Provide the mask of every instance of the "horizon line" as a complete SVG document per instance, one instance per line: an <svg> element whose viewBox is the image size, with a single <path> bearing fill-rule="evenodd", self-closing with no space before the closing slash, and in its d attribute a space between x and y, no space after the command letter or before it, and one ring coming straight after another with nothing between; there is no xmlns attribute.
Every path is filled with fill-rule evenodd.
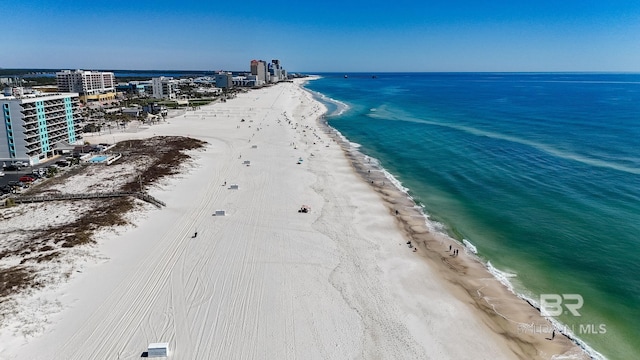
<svg viewBox="0 0 640 360"><path fill-rule="evenodd" d="M353 71L346 70L342 71L292 71L288 73L307 74L313 74L317 73L330 74L408 74L432 73L434 74L441 73L490 73L515 74L519 73L544 74L635 74L640 74L640 70L545 70L510 70L506 71L498 70L461 70L433 71L374 71L370 70L364 71ZM94 71L127 72L196 72L200 73L221 71L226 72L248 72L251 70L220 70L168 69L117 69L81 68L81 70ZM54 71L73 69L71 68L6 68L0 67L0 71L15 70L27 71L25 70L56 72Z"/></svg>

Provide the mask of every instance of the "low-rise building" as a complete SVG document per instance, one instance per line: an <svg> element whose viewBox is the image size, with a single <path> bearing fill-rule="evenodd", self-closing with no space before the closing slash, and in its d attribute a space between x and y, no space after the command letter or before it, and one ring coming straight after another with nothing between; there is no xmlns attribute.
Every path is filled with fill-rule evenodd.
<svg viewBox="0 0 640 360"><path fill-rule="evenodd" d="M116 92L108 92L106 93L95 94L81 95L79 97L81 102L87 104L85 103L94 102L101 102L99 103L115 101L116 99Z"/></svg>
<svg viewBox="0 0 640 360"><path fill-rule="evenodd" d="M122 108L122 111L121 109L122 114L131 117L137 117L143 115L144 112L142 108L138 107L131 107L129 108Z"/></svg>
<svg viewBox="0 0 640 360"><path fill-rule="evenodd" d="M152 78L153 96L154 98L163 99L175 99L177 95L177 87L178 81L170 77L165 77L161 76L163 77Z"/></svg>
<svg viewBox="0 0 640 360"><path fill-rule="evenodd" d="M215 75L215 83L217 88L225 89L229 89L233 87L233 77L231 73L227 72L220 72Z"/></svg>
<svg viewBox="0 0 640 360"><path fill-rule="evenodd" d="M195 91L196 94L201 94L209 96L216 96L221 94L222 93L222 89L217 87L198 87Z"/></svg>
<svg viewBox="0 0 640 360"><path fill-rule="evenodd" d="M152 104L148 104L144 106L143 105L143 110L149 114L158 115L165 117L168 115L168 110L166 106L157 104L158 103L154 103Z"/></svg>
<svg viewBox="0 0 640 360"><path fill-rule="evenodd" d="M153 93L153 86L151 81L132 81L128 83L118 83L115 88L120 92L126 93L127 94L131 94L140 96Z"/></svg>
<svg viewBox="0 0 640 360"><path fill-rule="evenodd" d="M249 79L248 76L238 75L232 78L234 88L235 87L251 87L256 86L256 81L254 75L253 79Z"/></svg>

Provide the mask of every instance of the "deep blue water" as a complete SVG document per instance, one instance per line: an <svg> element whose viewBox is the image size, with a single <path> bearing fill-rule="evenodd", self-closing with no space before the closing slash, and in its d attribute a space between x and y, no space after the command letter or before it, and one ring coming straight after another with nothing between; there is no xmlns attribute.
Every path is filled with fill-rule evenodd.
<svg viewBox="0 0 640 360"><path fill-rule="evenodd" d="M579 317L567 312L557 318L590 346L610 359L640 358L640 187L640 74L443 73L397 74L347 74L321 74L323 78L309 83L306 87L348 105L348 109L329 101L329 123L351 141L361 145L361 151L379 160L384 168L397 177L434 220L445 225L448 233L459 240L467 239L477 247L480 257L504 273L514 275L510 280L517 292L535 301L543 294L580 294L584 300Z"/></svg>

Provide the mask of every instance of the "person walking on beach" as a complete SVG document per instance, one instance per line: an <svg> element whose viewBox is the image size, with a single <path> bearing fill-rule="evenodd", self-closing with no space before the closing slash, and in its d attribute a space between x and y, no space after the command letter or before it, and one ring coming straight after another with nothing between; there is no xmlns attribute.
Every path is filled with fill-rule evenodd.
<svg viewBox="0 0 640 360"><path fill-rule="evenodd" d="M449 245L449 251L450 253L452 249L452 245Z"/></svg>

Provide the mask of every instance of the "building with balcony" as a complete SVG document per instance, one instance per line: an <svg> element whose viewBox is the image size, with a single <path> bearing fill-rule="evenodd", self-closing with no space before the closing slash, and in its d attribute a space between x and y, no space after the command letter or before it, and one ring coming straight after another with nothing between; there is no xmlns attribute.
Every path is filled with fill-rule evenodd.
<svg viewBox="0 0 640 360"><path fill-rule="evenodd" d="M89 101L110 101L115 99L115 85L116 87L115 77L113 72L102 72L78 70L73 71L69 70L64 70L56 73L56 81L59 92L68 93L79 93L81 101L85 103Z"/></svg>
<svg viewBox="0 0 640 360"><path fill-rule="evenodd" d="M82 118L79 108L79 93L59 93L57 94L35 94L19 96L10 96L0 95L0 119L4 122L0 129L0 162L26 161L32 164L37 164L55 155L56 146L81 143L81 124Z"/></svg>
<svg viewBox="0 0 640 360"><path fill-rule="evenodd" d="M156 78L152 78L153 97L159 99L175 99L177 96L177 87L178 81L170 77L158 77Z"/></svg>
<svg viewBox="0 0 640 360"><path fill-rule="evenodd" d="M101 72L78 70L73 71L69 70L64 70L56 73L56 81L59 92L67 93L78 93L81 95L89 95L106 93L107 92L115 92L115 78L113 72Z"/></svg>

